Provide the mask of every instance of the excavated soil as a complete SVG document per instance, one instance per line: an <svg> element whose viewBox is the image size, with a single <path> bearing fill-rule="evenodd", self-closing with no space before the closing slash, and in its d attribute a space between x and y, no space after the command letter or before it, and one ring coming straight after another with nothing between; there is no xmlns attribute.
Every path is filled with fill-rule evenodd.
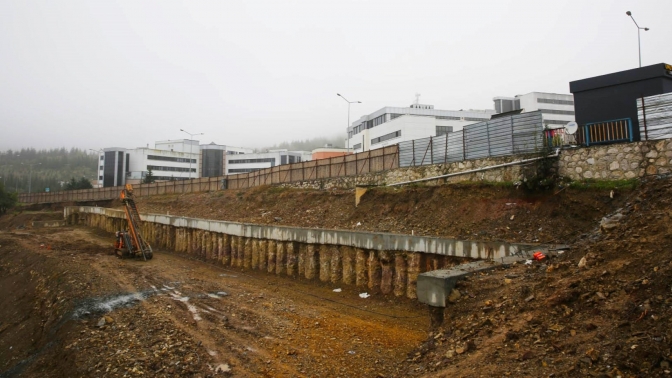
<svg viewBox="0 0 672 378"><path fill-rule="evenodd" d="M533 194L509 187L470 185L370 190L356 209L352 191L308 191L274 188L143 198L138 201L139 211L255 223L423 234L479 240L554 241L571 245L571 249L552 258L513 265L471 277L459 283L440 327L430 330L428 310L415 302L378 294L361 300L355 287L343 287L339 294L329 285L238 270L226 270L159 250L152 261L119 260L109 254L112 235L84 228L31 229L28 224L39 212L4 215L0 222L0 376L191 376L494 377L556 376L636 377L669 376L672 356L672 179L656 176L630 191L571 189ZM615 220L600 231L601 218L610 217Z"/></svg>

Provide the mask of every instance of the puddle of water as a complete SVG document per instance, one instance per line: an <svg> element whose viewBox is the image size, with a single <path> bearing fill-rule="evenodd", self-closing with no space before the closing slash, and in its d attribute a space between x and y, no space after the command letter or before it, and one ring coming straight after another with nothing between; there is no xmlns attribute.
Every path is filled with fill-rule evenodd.
<svg viewBox="0 0 672 378"><path fill-rule="evenodd" d="M170 293L172 299L185 303L188 309L192 314L193 319L196 321L201 321L202 319L198 313L199 312L197 307L189 303L188 304L189 298L190 297L184 296L185 297L179 296L182 294L174 290L174 293Z"/></svg>
<svg viewBox="0 0 672 378"><path fill-rule="evenodd" d="M153 290L140 292L123 294L110 297L100 298L96 298L85 301L83 305L76 309L73 313L73 318L77 319L83 316L94 314L110 312L117 308L124 307L129 307L136 303L144 300L154 294Z"/></svg>

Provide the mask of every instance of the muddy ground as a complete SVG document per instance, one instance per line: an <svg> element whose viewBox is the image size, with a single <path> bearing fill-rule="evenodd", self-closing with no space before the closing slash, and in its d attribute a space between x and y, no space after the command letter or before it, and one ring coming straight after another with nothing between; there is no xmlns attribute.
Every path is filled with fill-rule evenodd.
<svg viewBox="0 0 672 378"><path fill-rule="evenodd" d="M341 294L324 284L251 272L226 270L161 251L149 263L117 259L110 255L111 235L84 228L31 229L29 219L59 216L45 212L12 213L0 219L0 373L4 376L254 376L405 377L577 376L628 377L669 376L672 353L672 181L668 178L652 178L634 190L565 189L533 194L510 187L479 185L379 189L367 193L357 209L352 191L306 191L274 188L154 197L139 200L140 211L257 223L438 235L476 240L553 241L571 244L572 248L555 258L495 270L461 282L440 328L430 330L427 309L411 301L378 295L362 300L356 287L342 287ZM600 218L620 214L608 229L599 230Z"/></svg>

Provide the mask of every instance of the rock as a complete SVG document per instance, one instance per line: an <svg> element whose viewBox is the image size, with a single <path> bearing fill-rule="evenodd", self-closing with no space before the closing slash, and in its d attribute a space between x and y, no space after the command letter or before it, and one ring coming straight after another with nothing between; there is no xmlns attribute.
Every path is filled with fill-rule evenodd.
<svg viewBox="0 0 672 378"><path fill-rule="evenodd" d="M447 298L450 303L456 303L459 299L461 296L460 292L456 289L452 289L452 290Z"/></svg>
<svg viewBox="0 0 672 378"><path fill-rule="evenodd" d="M585 256L583 257L582 257L578 264L578 267L581 268L585 268L587 264L587 261Z"/></svg>
<svg viewBox="0 0 672 378"><path fill-rule="evenodd" d="M106 323L106 321L105 317L101 317L97 323L98 328L99 327L103 327Z"/></svg>
<svg viewBox="0 0 672 378"><path fill-rule="evenodd" d="M456 352L455 350L448 350L445 355L446 358L450 358L449 359L454 357Z"/></svg>
<svg viewBox="0 0 672 378"><path fill-rule="evenodd" d="M533 295L528 296L526 299L525 297L525 302L529 302L535 299L535 296Z"/></svg>
<svg viewBox="0 0 672 378"><path fill-rule="evenodd" d="M593 361L591 362L595 362L598 360L599 356L600 355L598 351L592 348L587 351L586 352L586 356L587 356Z"/></svg>
<svg viewBox="0 0 672 378"><path fill-rule="evenodd" d="M455 350L456 353L458 354L462 354L466 352L466 347L457 347Z"/></svg>
<svg viewBox="0 0 672 378"><path fill-rule="evenodd" d="M104 316L105 323L109 323L110 324L114 323L114 319L112 317L108 316Z"/></svg>
<svg viewBox="0 0 672 378"><path fill-rule="evenodd" d="M512 279L506 278L504 280L504 284L508 285L512 283Z"/></svg>
<svg viewBox="0 0 672 378"><path fill-rule="evenodd" d="M619 223L622 219L624 217L622 213L618 213L610 217L605 217L601 220L600 225L600 229L602 233L607 233L618 227Z"/></svg>

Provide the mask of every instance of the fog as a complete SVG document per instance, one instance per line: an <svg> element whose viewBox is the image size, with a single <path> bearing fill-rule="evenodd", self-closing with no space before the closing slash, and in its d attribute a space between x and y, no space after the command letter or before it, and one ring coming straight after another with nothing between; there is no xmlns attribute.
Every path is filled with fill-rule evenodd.
<svg viewBox="0 0 672 378"><path fill-rule="evenodd" d="M0 149L71 147L88 148L153 146L154 141L189 137L179 129L205 134L197 138L202 142L248 147L268 146L285 141L346 134L348 104L335 93L363 103L351 105L351 121L385 106L409 106L420 93L420 102L448 110L493 108L492 98L536 91L569 93L569 81L638 67L637 29L625 12L631 10L639 25L651 28L641 35L642 65L672 61L670 44L672 0L646 1L390 1L45 1L3 0L0 7Z"/></svg>

